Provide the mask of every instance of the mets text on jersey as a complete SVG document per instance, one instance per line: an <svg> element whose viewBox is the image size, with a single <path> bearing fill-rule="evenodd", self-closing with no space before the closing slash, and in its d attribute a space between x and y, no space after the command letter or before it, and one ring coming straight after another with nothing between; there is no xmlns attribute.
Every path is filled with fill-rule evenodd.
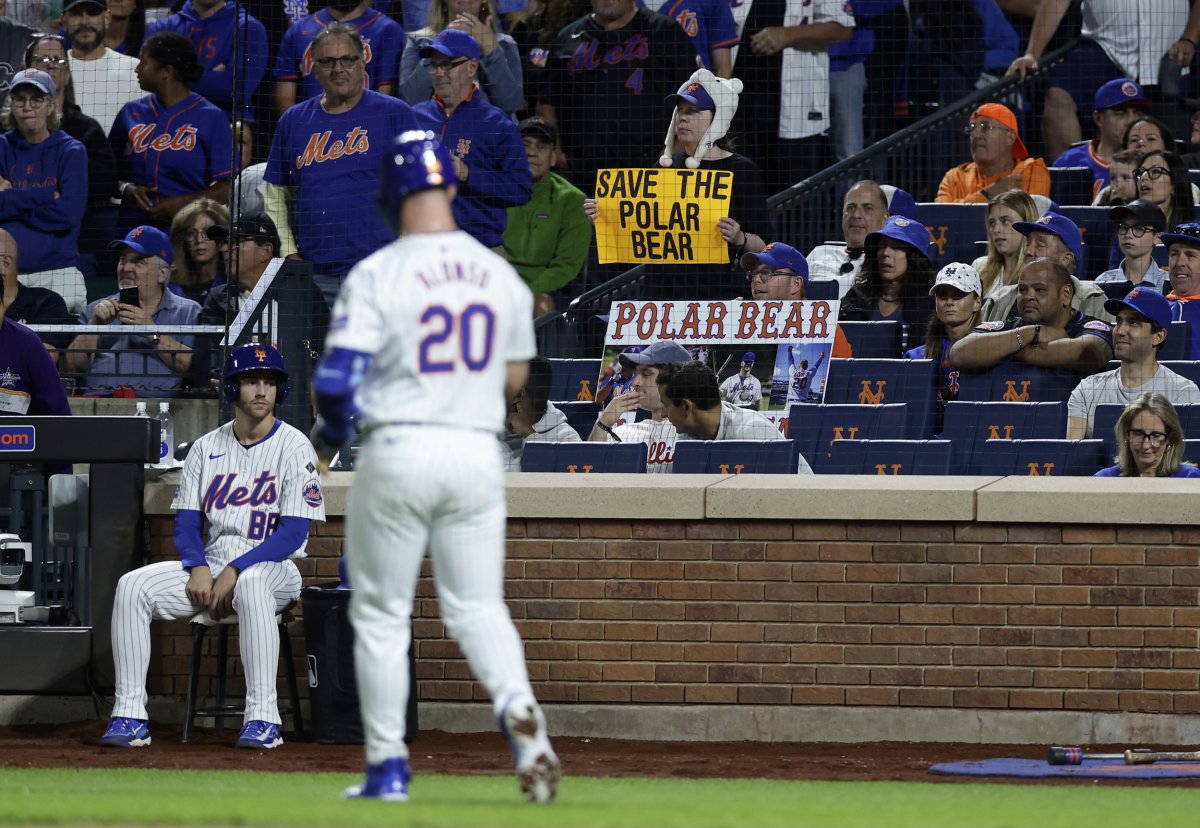
<svg viewBox="0 0 1200 828"><path fill-rule="evenodd" d="M370 147L368 133L364 128L356 126L347 133L345 140L335 140L330 144L332 133L329 129L321 133L314 133L310 138L302 154L296 158L295 165L298 170L316 163L322 163L349 155L369 153Z"/></svg>

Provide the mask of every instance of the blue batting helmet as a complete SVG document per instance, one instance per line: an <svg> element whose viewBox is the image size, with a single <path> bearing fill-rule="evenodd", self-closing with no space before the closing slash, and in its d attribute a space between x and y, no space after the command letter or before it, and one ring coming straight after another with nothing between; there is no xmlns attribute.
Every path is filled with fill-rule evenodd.
<svg viewBox="0 0 1200 828"><path fill-rule="evenodd" d="M279 351L269 344L251 343L239 346L230 351L226 359L222 378L221 389L223 398L227 403L237 400L239 393L239 387L235 377L253 371L265 370L277 374L279 378L277 402L283 402L286 398L288 390L288 375L283 358Z"/></svg>
<svg viewBox="0 0 1200 828"><path fill-rule="evenodd" d="M457 183L453 162L448 151L439 143L431 131L414 130L401 133L395 140L390 152L385 158L381 174L381 186L378 198L378 205L384 220L394 232L398 232L397 222L400 206L404 199L414 193L430 189L446 188Z"/></svg>

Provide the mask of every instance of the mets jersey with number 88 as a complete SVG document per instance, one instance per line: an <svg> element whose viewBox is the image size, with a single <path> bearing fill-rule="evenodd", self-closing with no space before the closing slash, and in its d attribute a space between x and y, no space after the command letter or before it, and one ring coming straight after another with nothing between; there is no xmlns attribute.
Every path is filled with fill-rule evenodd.
<svg viewBox="0 0 1200 828"><path fill-rule="evenodd" d="M510 265L464 231L408 235L364 259L351 273L336 302L326 349L341 348L374 355L355 399L367 429L386 424L430 424L502 433L506 415L504 390L508 362L527 360L536 354L532 323L532 294Z"/></svg>

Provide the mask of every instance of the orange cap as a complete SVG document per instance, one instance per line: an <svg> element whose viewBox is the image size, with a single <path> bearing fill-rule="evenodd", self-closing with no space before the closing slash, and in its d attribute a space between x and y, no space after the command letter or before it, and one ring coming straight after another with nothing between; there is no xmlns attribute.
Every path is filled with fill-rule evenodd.
<svg viewBox="0 0 1200 828"><path fill-rule="evenodd" d="M971 114L971 121L980 116L992 118L1013 132L1015 139L1011 152L1015 161L1020 161L1030 156L1020 137L1015 115L1009 108L1001 104L993 103L988 103L980 106Z"/></svg>

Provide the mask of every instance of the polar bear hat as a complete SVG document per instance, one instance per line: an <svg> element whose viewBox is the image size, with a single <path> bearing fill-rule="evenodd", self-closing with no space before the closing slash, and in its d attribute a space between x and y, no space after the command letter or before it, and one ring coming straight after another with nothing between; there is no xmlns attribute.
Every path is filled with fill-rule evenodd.
<svg viewBox="0 0 1200 828"><path fill-rule="evenodd" d="M704 155L727 133L738 106L738 97L744 86L740 79L726 79L718 77L706 68L696 70L688 80L680 86L676 94L668 96L667 100L675 103L677 107L682 100L700 108L713 111L713 119L706 133L702 136L695 154L687 158L685 164L690 169L698 168ZM672 155L677 150L676 122L678 116L675 108L666 137L664 153L659 160L661 166L672 167Z"/></svg>

